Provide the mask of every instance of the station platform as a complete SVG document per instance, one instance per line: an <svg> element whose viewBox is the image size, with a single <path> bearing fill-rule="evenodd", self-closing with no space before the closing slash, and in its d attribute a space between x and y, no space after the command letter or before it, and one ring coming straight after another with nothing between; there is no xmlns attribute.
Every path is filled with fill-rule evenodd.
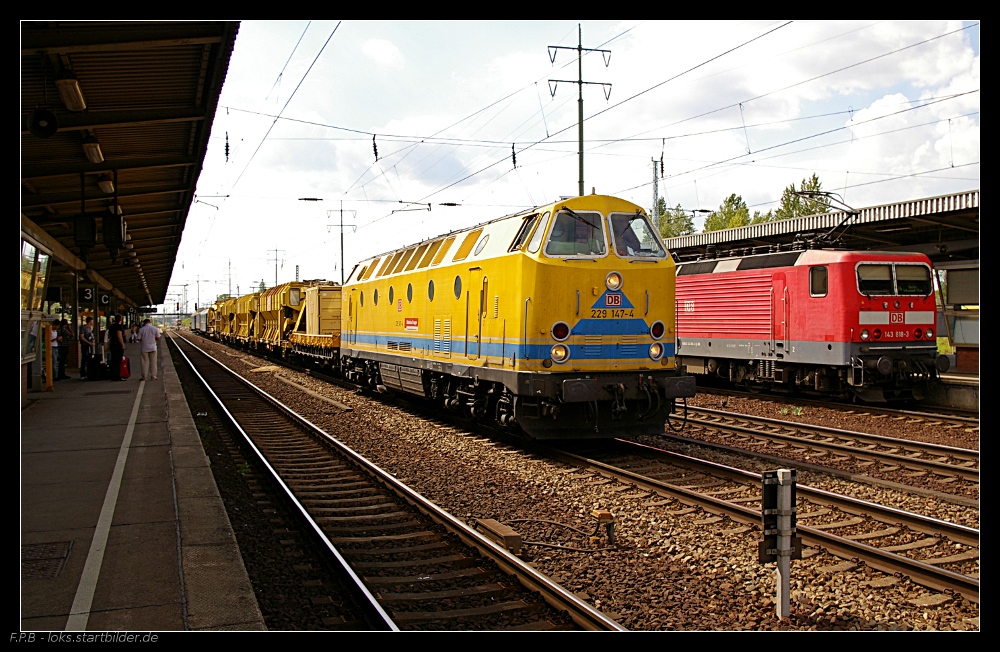
<svg viewBox="0 0 1000 652"><path fill-rule="evenodd" d="M938 381L926 399L927 405L965 410L974 410L978 412L980 407L980 377L978 373L969 373L950 371L939 375Z"/></svg>
<svg viewBox="0 0 1000 652"><path fill-rule="evenodd" d="M54 382L54 392L30 392L21 413L20 468L20 625L22 631L125 631L262 630L266 629L206 455L163 338L158 349L158 380L140 381L139 344L127 344L126 353L132 361L132 377L125 382L81 380L71 369L71 379Z"/></svg>

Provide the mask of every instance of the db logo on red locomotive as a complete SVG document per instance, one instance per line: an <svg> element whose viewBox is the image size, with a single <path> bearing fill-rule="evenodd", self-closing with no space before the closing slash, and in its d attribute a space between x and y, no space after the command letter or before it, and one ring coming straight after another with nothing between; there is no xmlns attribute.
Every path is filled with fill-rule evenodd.
<svg viewBox="0 0 1000 652"><path fill-rule="evenodd" d="M607 294L605 298L605 303L606 307L620 307L622 304L622 295L618 294Z"/></svg>
<svg viewBox="0 0 1000 652"><path fill-rule="evenodd" d="M890 312L890 324L900 324L904 323L904 313L900 312Z"/></svg>

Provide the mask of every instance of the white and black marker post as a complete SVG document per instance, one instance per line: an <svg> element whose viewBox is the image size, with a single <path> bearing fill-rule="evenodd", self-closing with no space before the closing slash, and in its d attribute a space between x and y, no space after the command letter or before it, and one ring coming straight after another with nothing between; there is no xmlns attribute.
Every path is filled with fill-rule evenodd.
<svg viewBox="0 0 1000 652"><path fill-rule="evenodd" d="M759 545L759 561L763 563L777 561L776 586L776 615L781 619L788 617L790 609L790 560L801 559L802 549L801 539L796 536L796 471L787 469L762 472L762 519L763 539Z"/></svg>

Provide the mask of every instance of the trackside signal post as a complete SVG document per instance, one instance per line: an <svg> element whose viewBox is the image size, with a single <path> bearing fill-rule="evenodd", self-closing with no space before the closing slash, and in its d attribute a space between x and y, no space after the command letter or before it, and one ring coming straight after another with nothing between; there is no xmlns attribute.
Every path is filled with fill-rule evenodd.
<svg viewBox="0 0 1000 652"><path fill-rule="evenodd" d="M789 616L790 608L790 559L801 559L802 553L801 539L795 535L796 529L796 470L780 469L776 471L767 471L762 474L762 519L763 539L759 545L759 559L760 563L777 562L776 584L776 615L781 619Z"/></svg>

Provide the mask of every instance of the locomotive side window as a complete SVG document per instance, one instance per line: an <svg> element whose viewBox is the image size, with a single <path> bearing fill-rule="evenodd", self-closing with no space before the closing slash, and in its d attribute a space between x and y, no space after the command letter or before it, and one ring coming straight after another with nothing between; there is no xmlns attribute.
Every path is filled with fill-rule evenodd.
<svg viewBox="0 0 1000 652"><path fill-rule="evenodd" d="M612 234L617 255L621 257L647 257L664 258L666 254L654 234L654 230L643 215L639 213L633 214L616 214L611 216Z"/></svg>
<svg viewBox="0 0 1000 652"><path fill-rule="evenodd" d="M444 240L437 240L430 245L423 257L417 266L418 269L422 269L428 266L434 257Z"/></svg>
<svg viewBox="0 0 1000 652"><path fill-rule="evenodd" d="M415 267L422 257L429 246L427 243L418 247L415 253L410 260L409 264L406 266L404 271L411 271Z"/></svg>
<svg viewBox="0 0 1000 652"><path fill-rule="evenodd" d="M817 297L822 297L828 295L828 271L826 267L812 267L810 270L810 296Z"/></svg>
<svg viewBox="0 0 1000 652"><path fill-rule="evenodd" d="M522 223L521 227L508 250L509 251L513 252L521 249L531 233L534 226L538 219L539 215L536 213L525 218Z"/></svg>
<svg viewBox="0 0 1000 652"><path fill-rule="evenodd" d="M477 240L482 233L483 229L477 229L468 233L465 237L457 252L452 260L454 262L463 260L467 258Z"/></svg>
<svg viewBox="0 0 1000 652"><path fill-rule="evenodd" d="M556 215L545 251L546 255L555 256L579 255L588 256L603 256L606 252L603 222L599 214L589 213L580 214L568 209L564 209Z"/></svg>
<svg viewBox="0 0 1000 652"><path fill-rule="evenodd" d="M530 253L537 253L548 224L550 213L546 212L542 217L540 223L534 232L530 240L527 248Z"/></svg>
<svg viewBox="0 0 1000 652"><path fill-rule="evenodd" d="M390 273L393 274L397 273L403 270L404 267L414 252L416 248L411 248L406 250L398 263L391 269Z"/></svg>
<svg viewBox="0 0 1000 652"><path fill-rule="evenodd" d="M435 266L441 263L445 255L446 255L455 239L455 236L451 236L446 239L441 247L437 253L434 257L431 264Z"/></svg>
<svg viewBox="0 0 1000 652"><path fill-rule="evenodd" d="M862 264L857 267L858 288L860 293L864 295L889 295L893 294L892 266L889 264Z"/></svg>
<svg viewBox="0 0 1000 652"><path fill-rule="evenodd" d="M378 264L379 260L377 257L375 260L370 263L368 267L362 270L359 274L358 280L363 281L368 279L372 274L375 270Z"/></svg>
<svg viewBox="0 0 1000 652"><path fill-rule="evenodd" d="M489 234L485 234L481 239L477 245L473 253L474 256L479 255L484 248L487 243L489 239Z"/></svg>
<svg viewBox="0 0 1000 652"><path fill-rule="evenodd" d="M301 301L301 292L299 288L292 288L290 291L290 305L294 306L298 306Z"/></svg>
<svg viewBox="0 0 1000 652"><path fill-rule="evenodd" d="M402 255L404 251L400 251L392 255L386 257L385 262L381 268L378 273L378 277L380 277L387 273L396 263Z"/></svg>
<svg viewBox="0 0 1000 652"><path fill-rule="evenodd" d="M898 295L914 295L927 296L931 294L932 290L932 285L930 275L930 270L924 265L908 265L896 264L895 271Z"/></svg>

